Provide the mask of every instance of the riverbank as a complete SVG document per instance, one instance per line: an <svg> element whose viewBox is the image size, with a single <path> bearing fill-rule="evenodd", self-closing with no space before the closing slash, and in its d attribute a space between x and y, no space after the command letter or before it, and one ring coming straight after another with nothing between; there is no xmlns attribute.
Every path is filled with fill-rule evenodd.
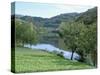
<svg viewBox="0 0 100 75"><path fill-rule="evenodd" d="M49 44L45 44L41 43L41 44L32 45L28 44L24 45L24 47L34 49L38 49L43 50L49 52L51 52L57 55L59 55L65 58L66 59L71 59L72 51L71 53L71 49L70 51L61 49L58 47L53 46L55 45ZM77 54L79 53L74 52L73 56L73 60L76 61L80 59L80 55Z"/></svg>
<svg viewBox="0 0 100 75"><path fill-rule="evenodd" d="M48 71L63 70L69 70L84 69L90 69L94 67L88 65L84 63L76 62L69 60L63 58L52 53L50 53L43 51L35 49L24 48L16 47L15 52L15 72L19 73L26 72L31 72L44 71Z"/></svg>

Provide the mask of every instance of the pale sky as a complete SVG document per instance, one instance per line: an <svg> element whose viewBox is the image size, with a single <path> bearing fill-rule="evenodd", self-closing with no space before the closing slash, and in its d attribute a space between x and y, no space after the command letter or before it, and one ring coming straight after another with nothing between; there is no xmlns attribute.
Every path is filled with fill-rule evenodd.
<svg viewBox="0 0 100 75"><path fill-rule="evenodd" d="M77 13L84 12L89 9L95 7L93 6L84 6L72 5L68 5L62 4L64 5L60 4L52 4L46 3L48 4L44 3L35 3L31 2L33 3L29 2L15 2L15 14L19 14L23 15L32 16L39 17L48 18L61 14L66 13L79 12Z"/></svg>

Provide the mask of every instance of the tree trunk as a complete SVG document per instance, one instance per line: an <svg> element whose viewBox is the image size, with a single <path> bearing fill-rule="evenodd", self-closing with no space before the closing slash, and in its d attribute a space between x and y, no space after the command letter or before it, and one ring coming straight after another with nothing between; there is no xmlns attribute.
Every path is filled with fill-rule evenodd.
<svg viewBox="0 0 100 75"><path fill-rule="evenodd" d="M72 50L71 60L73 60L74 50Z"/></svg>

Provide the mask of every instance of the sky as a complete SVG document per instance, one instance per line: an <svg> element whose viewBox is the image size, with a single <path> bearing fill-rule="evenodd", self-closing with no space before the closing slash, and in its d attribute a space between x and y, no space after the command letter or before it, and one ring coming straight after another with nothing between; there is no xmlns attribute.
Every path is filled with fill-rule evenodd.
<svg viewBox="0 0 100 75"><path fill-rule="evenodd" d="M74 5L60 4L54 4L46 3L48 4L44 3L35 3L31 2L33 3L29 2L15 2L15 14L25 15L30 16L41 17L45 18L49 18L60 14L69 13L75 12L79 13L87 11L89 9L95 7L93 6L86 6L80 5L82 6ZM14 11L13 5L12 8Z"/></svg>

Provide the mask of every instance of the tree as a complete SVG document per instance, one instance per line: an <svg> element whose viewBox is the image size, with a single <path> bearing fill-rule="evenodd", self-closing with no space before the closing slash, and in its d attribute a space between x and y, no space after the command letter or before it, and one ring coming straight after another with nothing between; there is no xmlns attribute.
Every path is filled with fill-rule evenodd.
<svg viewBox="0 0 100 75"><path fill-rule="evenodd" d="M26 22L18 19L15 20L16 36L16 43L19 44L20 43L24 45L25 43L32 44L36 42L37 36L36 27L31 23Z"/></svg>
<svg viewBox="0 0 100 75"><path fill-rule="evenodd" d="M72 51L71 60L73 59L73 55L76 50L77 50L79 42L80 31L83 31L84 29L84 24L82 23L73 22L65 23L63 22L60 27L60 36L62 36L62 38L63 38L66 45L67 47L68 45L68 48Z"/></svg>
<svg viewBox="0 0 100 75"><path fill-rule="evenodd" d="M16 19L15 22L15 34L16 44L22 43L23 41L23 40L25 29L23 25L23 21L22 21L18 19Z"/></svg>
<svg viewBox="0 0 100 75"><path fill-rule="evenodd" d="M93 24L86 26L86 27L83 34L80 35L80 42L79 46L80 50L84 50L84 55L88 56L89 58L90 56L90 59L86 57L87 61L85 61L92 65L96 66L97 64L96 60L97 62L97 30L96 23L93 23ZM89 62L89 60L90 60L90 61Z"/></svg>
<svg viewBox="0 0 100 75"><path fill-rule="evenodd" d="M78 22L80 23L76 22L73 22L69 23L62 23L60 27L60 33L59 31L61 38L63 38L65 43L68 48L72 51L71 60L73 59L73 55L75 51L80 54L81 58L81 61L84 62L85 62L92 65L97 66L97 29L96 24L97 26L96 22L95 22L90 25L86 25L82 23Z"/></svg>
<svg viewBox="0 0 100 75"><path fill-rule="evenodd" d="M29 22L28 27L26 31L26 38L27 36L26 40L27 39L26 43L29 43L30 45L36 43L37 39L37 33L36 28L31 22L30 24Z"/></svg>

